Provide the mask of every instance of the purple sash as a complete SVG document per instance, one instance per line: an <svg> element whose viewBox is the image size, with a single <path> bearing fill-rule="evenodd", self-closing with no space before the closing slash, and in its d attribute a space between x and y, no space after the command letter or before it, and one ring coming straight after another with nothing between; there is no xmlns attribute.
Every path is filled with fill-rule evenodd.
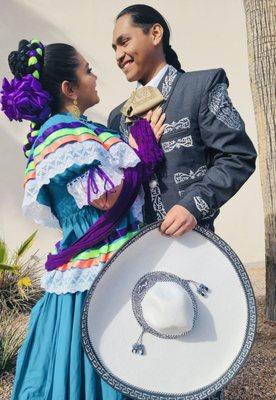
<svg viewBox="0 0 276 400"><path fill-rule="evenodd" d="M79 253L92 247L105 240L116 228L123 217L127 214L134 202L140 190L141 185L153 172L154 165L162 159L163 154L157 143L149 123L145 119L135 121L131 129L131 133L136 141L138 146L137 152L141 160L135 167L124 169L124 179L121 192L114 206L98 219L96 223L92 225L84 235L68 248L60 251L56 256L49 253L45 266L49 272L67 263L72 258Z"/></svg>

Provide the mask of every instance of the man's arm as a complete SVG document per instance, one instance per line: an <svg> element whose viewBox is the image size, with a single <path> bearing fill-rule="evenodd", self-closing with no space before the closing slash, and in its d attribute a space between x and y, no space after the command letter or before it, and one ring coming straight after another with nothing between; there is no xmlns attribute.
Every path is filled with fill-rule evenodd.
<svg viewBox="0 0 276 400"><path fill-rule="evenodd" d="M227 92L228 82L224 69L221 69L211 72L205 88L203 89L200 106L198 120L201 137L206 146L211 157L212 164L208 168L207 172L201 181L191 184L185 191L185 195L179 200L178 205L172 208L167 215L161 230L168 229L168 222L166 219L170 217L170 212L175 210L177 206L179 218L185 219L186 214L191 221L191 213L199 222L202 218L210 216L233 196L246 181L253 172L255 168L256 152L250 139L246 133L244 123L238 113L233 106ZM193 228L191 223L184 229L185 221L180 232L178 226L178 232L182 233ZM174 219L178 218L174 215Z"/></svg>

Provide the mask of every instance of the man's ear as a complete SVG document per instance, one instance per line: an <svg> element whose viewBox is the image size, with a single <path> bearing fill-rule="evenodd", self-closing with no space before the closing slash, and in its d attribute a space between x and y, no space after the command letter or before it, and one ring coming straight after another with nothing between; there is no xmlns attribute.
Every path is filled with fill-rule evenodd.
<svg viewBox="0 0 276 400"><path fill-rule="evenodd" d="M61 86L61 90L64 96L69 99L74 100L77 98L74 88L70 82L68 81L63 81Z"/></svg>
<svg viewBox="0 0 276 400"><path fill-rule="evenodd" d="M159 45L162 41L163 36L164 32L163 28L158 22L151 27L151 33L154 45Z"/></svg>

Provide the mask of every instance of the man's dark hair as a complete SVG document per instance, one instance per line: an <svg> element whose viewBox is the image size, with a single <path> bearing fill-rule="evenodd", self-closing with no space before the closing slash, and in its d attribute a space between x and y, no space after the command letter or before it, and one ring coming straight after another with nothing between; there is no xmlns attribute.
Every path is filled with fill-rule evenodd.
<svg viewBox="0 0 276 400"><path fill-rule="evenodd" d="M133 24L141 28L145 34L149 32L150 28L157 23L161 25L164 31L162 40L164 55L167 63L175 67L179 71L185 72L181 69L181 65L179 61L176 52L172 48L170 44L170 30L168 24L163 16L156 10L152 7L142 4L137 4L128 7L121 11L117 16L116 21L121 17L125 15L130 15L132 19Z"/></svg>

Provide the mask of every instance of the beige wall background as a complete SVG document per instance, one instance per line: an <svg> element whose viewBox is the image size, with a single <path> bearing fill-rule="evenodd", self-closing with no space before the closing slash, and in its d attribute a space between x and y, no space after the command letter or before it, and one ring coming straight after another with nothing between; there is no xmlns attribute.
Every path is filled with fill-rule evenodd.
<svg viewBox="0 0 276 400"><path fill-rule="evenodd" d="M10 51L15 50L20 39L37 37L45 44L56 42L65 42L75 45L78 49L91 63L98 78L98 90L102 101L87 113L90 118L105 124L109 111L129 96L133 86L128 83L116 65L111 43L114 20L119 11L135 1L83 0L0 0L0 35L2 39L0 49L0 79L4 76L11 77L6 59ZM166 18L171 26L173 47L177 52L185 71L222 67L226 70L230 83L229 92L233 102L245 121L248 133L257 147L257 136L249 80L247 54L245 19L241 0L169 0L135 2L149 4L158 9ZM24 137L28 131L28 123L10 123L2 113L0 119L0 188L1 192L0 209L0 232L12 249L37 227L21 215L21 206L23 193L22 182L25 160L21 149ZM223 207L216 224L216 232L230 244L245 264L258 263L264 259L264 234L262 204L258 167L256 172L237 194ZM38 240L36 244L42 254L46 254L59 236L59 232L39 226Z"/></svg>

